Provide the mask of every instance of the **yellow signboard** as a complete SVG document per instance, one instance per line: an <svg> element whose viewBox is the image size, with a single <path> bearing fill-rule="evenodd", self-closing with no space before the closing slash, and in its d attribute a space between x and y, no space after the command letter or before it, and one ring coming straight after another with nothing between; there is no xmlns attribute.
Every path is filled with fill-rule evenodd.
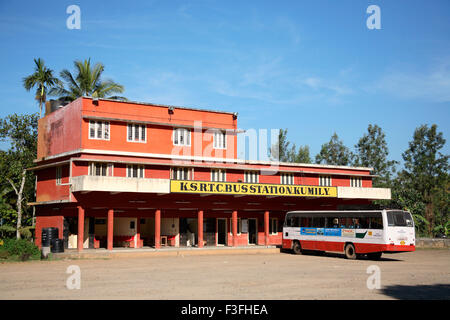
<svg viewBox="0 0 450 320"><path fill-rule="evenodd" d="M171 180L170 192L175 193L226 194L254 195L265 196L286 196L309 197L337 197L337 187L331 187L315 186L293 185L267 184L222 182L190 181Z"/></svg>

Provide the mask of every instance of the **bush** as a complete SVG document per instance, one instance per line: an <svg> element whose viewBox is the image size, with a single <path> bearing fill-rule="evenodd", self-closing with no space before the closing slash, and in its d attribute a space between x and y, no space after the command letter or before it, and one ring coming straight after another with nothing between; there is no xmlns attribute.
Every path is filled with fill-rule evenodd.
<svg viewBox="0 0 450 320"><path fill-rule="evenodd" d="M39 259L41 254L39 248L33 243L28 240L22 239L4 239L3 244L0 250L5 251L11 256L17 256L20 260L24 261L30 258Z"/></svg>

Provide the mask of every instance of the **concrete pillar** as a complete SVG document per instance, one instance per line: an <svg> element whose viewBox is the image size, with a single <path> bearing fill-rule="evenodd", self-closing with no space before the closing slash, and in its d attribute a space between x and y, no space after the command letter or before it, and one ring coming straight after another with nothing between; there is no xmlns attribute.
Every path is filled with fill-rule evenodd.
<svg viewBox="0 0 450 320"><path fill-rule="evenodd" d="M113 248L113 237L114 229L113 231L114 221L114 211L113 209L109 209L108 211L107 232L107 250L112 250Z"/></svg>
<svg viewBox="0 0 450 320"><path fill-rule="evenodd" d="M203 248L203 210L199 210L198 213L198 248Z"/></svg>
<svg viewBox="0 0 450 320"><path fill-rule="evenodd" d="M157 209L155 212L155 248L158 249L162 246L160 246L161 234L161 210Z"/></svg>
<svg viewBox="0 0 450 320"><path fill-rule="evenodd" d="M232 225L233 241L233 245L234 247L237 246L237 215L237 211L233 211L232 214Z"/></svg>
<svg viewBox="0 0 450 320"><path fill-rule="evenodd" d="M84 208L80 206L77 206L78 212L78 225L77 244L77 248L78 252L81 252L83 250L84 236L84 228L85 212Z"/></svg>
<svg viewBox="0 0 450 320"><path fill-rule="evenodd" d="M136 229L137 233L136 234L136 248L140 248L140 231L141 227L140 223L141 217L139 216L137 216L137 220L136 225L137 223Z"/></svg>
<svg viewBox="0 0 450 320"><path fill-rule="evenodd" d="M265 242L264 242L267 247L269 243L269 222L270 224L269 215L269 211L265 211L264 214L264 228Z"/></svg>

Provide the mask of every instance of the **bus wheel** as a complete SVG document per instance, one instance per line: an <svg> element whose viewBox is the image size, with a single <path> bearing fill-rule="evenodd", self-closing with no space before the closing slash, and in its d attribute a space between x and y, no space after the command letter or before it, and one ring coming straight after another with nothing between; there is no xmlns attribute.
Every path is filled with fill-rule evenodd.
<svg viewBox="0 0 450 320"><path fill-rule="evenodd" d="M345 257L348 259L354 260L358 257L357 256L354 245L352 244L347 244L345 247Z"/></svg>
<svg viewBox="0 0 450 320"><path fill-rule="evenodd" d="M297 241L295 242L294 242L293 246L293 250L294 254L301 254L302 252L301 246L299 242Z"/></svg>
<svg viewBox="0 0 450 320"><path fill-rule="evenodd" d="M367 256L369 259L374 260L379 260L381 258L382 254L382 252L375 252L373 253L368 253Z"/></svg>

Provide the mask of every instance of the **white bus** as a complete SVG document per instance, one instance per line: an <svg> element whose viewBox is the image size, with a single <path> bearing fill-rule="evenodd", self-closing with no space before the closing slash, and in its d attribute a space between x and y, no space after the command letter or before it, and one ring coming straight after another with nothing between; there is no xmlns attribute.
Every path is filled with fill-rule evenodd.
<svg viewBox="0 0 450 320"><path fill-rule="evenodd" d="M410 213L406 211L396 210L363 210L359 211L291 211L286 214L283 230L282 248L292 250L296 255L311 250L344 253L347 259L355 259L362 255L366 255L371 259L379 259L383 253L394 253L410 251L415 251L415 234L414 223Z"/></svg>

